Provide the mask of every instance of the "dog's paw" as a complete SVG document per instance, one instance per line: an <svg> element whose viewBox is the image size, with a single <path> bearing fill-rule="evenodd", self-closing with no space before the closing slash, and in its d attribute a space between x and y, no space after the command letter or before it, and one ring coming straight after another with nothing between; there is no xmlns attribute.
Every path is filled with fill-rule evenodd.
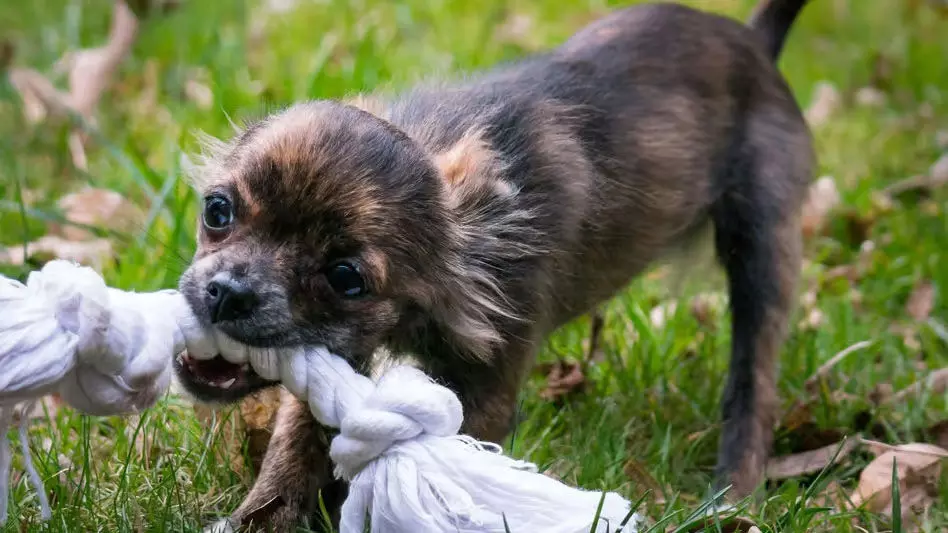
<svg viewBox="0 0 948 533"><path fill-rule="evenodd" d="M224 518L206 526L202 531L202 533L236 533L237 529L229 518Z"/></svg>

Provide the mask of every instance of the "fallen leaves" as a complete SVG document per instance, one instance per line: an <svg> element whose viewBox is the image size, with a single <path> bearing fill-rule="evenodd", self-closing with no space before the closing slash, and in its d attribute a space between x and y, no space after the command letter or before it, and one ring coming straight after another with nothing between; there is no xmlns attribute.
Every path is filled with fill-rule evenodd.
<svg viewBox="0 0 948 533"><path fill-rule="evenodd" d="M897 480L899 503L903 521L910 522L912 515L924 512L935 502L938 495L938 484L942 474L943 459L948 458L948 451L933 445L921 443L911 443L891 447L868 464L860 475L858 486L850 497L850 507L855 508L863 508L872 512L890 516L893 508L893 485Z"/></svg>
<svg viewBox="0 0 948 533"><path fill-rule="evenodd" d="M120 0L114 3L113 17L108 39L104 46L67 53L56 64L56 70L67 74L69 90L65 92L60 91L43 75L32 69L20 67L10 67L8 74L11 84L23 100L25 119L34 124L46 120L59 120L68 119L72 113L80 116L89 124L95 124L95 114L98 103L111 83L117 69L130 50L138 32L138 19L126 3ZM88 168L84 137L77 129L70 134L68 142L74 165L82 171Z"/></svg>
<svg viewBox="0 0 948 533"><path fill-rule="evenodd" d="M782 480L817 473L847 458L851 452L859 446L861 440L851 437L840 442L836 442L808 451L771 458L766 465L766 478L772 480Z"/></svg>
<svg viewBox="0 0 948 533"><path fill-rule="evenodd" d="M53 235L48 235L23 245L12 246L0 250L0 263L17 266L29 265L34 266L41 265L53 259L65 259L89 266L98 271L102 271L103 267L114 259L114 250L111 241L104 239L96 239L84 241L72 241Z"/></svg>
<svg viewBox="0 0 948 533"><path fill-rule="evenodd" d="M227 408L198 403L194 404L194 410L199 419L206 424L215 426L214 431L220 432L220 446L217 451L222 454L221 460L229 464L232 470L238 474L256 474L259 470L271 435L272 424L280 404L282 389L277 387L262 390L243 398L239 403L235 411L236 417L225 417L231 411ZM228 426L222 426L222 420L229 421ZM246 479L254 477L250 475Z"/></svg>
<svg viewBox="0 0 948 533"><path fill-rule="evenodd" d="M96 235L80 226L93 227L116 231L120 231L141 226L145 218L144 211L117 192L108 189L86 187L63 197L56 203L62 212L67 224L52 224L49 231L69 240L77 241L94 239Z"/></svg>
<svg viewBox="0 0 948 533"><path fill-rule="evenodd" d="M540 366L540 371L546 373L546 388L540 392L540 397L548 401L557 400L576 392L580 392L584 388L586 381L584 373L579 363L559 360L553 363Z"/></svg>
<svg viewBox="0 0 948 533"><path fill-rule="evenodd" d="M86 187L60 199L58 204L64 219L63 223L54 222L48 225L48 234L33 241L0 249L0 263L17 266L28 265L35 268L52 259L65 259L89 266L100 272L115 259L114 243L107 239L98 237L89 228L117 231L124 231L131 227L138 227L143 223L145 215L141 209L118 193L107 189Z"/></svg>

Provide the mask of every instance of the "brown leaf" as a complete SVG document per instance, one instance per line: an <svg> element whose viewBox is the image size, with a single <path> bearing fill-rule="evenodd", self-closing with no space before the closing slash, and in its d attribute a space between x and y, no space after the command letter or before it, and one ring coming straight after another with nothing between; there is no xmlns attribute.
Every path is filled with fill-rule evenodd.
<svg viewBox="0 0 948 533"><path fill-rule="evenodd" d="M255 474L259 472L271 435L271 428L281 401L281 388L271 388L262 390L248 396L241 400L239 407L244 435L246 440L247 454L246 459L249 459L249 466Z"/></svg>
<svg viewBox="0 0 948 533"><path fill-rule="evenodd" d="M97 239L86 241L70 241L57 236L49 235L40 238L27 244L25 252L23 245L12 246L5 249L0 249L0 263L18 266L29 264L36 267L52 259L65 259L89 266L96 270L101 272L103 266L112 260L114 256L112 243L105 239Z"/></svg>
<svg viewBox="0 0 948 533"><path fill-rule="evenodd" d="M74 224L96 227L116 231L126 231L130 228L140 228L145 218L144 212L117 192L106 189L86 187L79 191L66 195L58 203L58 207L62 210L66 220ZM50 229L52 233L56 233L69 240L87 240L94 239L95 235L88 230L71 225L53 225Z"/></svg>
<svg viewBox="0 0 948 533"><path fill-rule="evenodd" d="M255 393L244 398L240 403L240 410L241 416L248 428L257 429L265 429L269 428L279 407L281 399L281 388L269 388Z"/></svg>
<svg viewBox="0 0 948 533"><path fill-rule="evenodd" d="M816 473L831 465L844 461L860 444L859 439L855 438L848 439L815 449L799 453L770 458L766 467L766 478L773 480L781 480Z"/></svg>
<svg viewBox="0 0 948 533"><path fill-rule="evenodd" d="M550 370L547 376L547 387L540 394L541 398L549 401L559 399L573 393L581 391L584 387L585 383L585 377L579 364L570 362L558 361L550 366Z"/></svg>
<svg viewBox="0 0 948 533"><path fill-rule="evenodd" d="M828 82L824 81L817 84L813 100L805 112L805 116L808 123L813 127L817 127L826 123L837 110L840 106L842 102L841 96L835 86Z"/></svg>
<svg viewBox="0 0 948 533"><path fill-rule="evenodd" d="M914 321L921 322L927 320L931 313L934 307L934 302L935 292L933 283L929 280L920 280L916 285L909 297L905 307L906 312Z"/></svg>
<svg viewBox="0 0 948 533"><path fill-rule="evenodd" d="M813 183L809 189L807 198L803 206L802 217L802 228L805 237L810 238L820 233L826 227L829 215L840 203L841 197L833 178L829 176L823 176Z"/></svg>
<svg viewBox="0 0 948 533"><path fill-rule="evenodd" d="M69 92L58 91L47 78L35 70L22 68L10 69L9 76L11 84L20 95L24 103L24 111L28 121L35 123L51 117L62 119L74 112L90 123L95 123L94 116L97 105L112 79L119 65L130 50L138 29L138 20L125 2L116 0L114 4L113 18L107 43L101 47L68 53L57 63L56 70L66 72L68 76ZM87 170L83 136L74 131L70 134L69 143L74 163L79 169Z"/></svg>
<svg viewBox="0 0 948 533"><path fill-rule="evenodd" d="M942 471L942 463L948 456L948 451L933 445L920 443L912 443L892 447L874 459L862 472L857 486L850 499L853 508L864 507L871 512L886 513L891 510L891 502L893 470L893 459L896 462L903 512L911 515L913 508L923 507L931 503L936 492L935 487Z"/></svg>
<svg viewBox="0 0 948 533"><path fill-rule="evenodd" d="M937 423L930 427L926 432L930 437L936 446L946 449L948 449L948 420L944 420Z"/></svg>

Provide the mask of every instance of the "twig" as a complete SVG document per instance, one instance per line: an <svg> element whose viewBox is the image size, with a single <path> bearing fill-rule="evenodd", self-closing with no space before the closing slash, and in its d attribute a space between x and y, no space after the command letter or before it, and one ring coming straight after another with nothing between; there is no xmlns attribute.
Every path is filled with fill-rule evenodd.
<svg viewBox="0 0 948 533"><path fill-rule="evenodd" d="M894 394L886 403L889 405L900 402L911 396L916 395L929 388L931 393L937 394L942 392L948 388L948 368L943 368L932 372L924 379L917 381Z"/></svg>
<svg viewBox="0 0 948 533"><path fill-rule="evenodd" d="M829 360L818 368L816 372L809 378L805 382L805 389L808 393L812 393L821 380L826 377L835 366L845 358L856 351L866 348L872 345L874 341L860 341L846 348L835 355Z"/></svg>

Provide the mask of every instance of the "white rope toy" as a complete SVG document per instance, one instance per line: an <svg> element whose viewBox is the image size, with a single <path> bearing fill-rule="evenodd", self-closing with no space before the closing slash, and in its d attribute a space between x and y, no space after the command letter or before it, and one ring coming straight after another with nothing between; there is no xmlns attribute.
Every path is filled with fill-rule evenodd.
<svg viewBox="0 0 948 533"><path fill-rule="evenodd" d="M340 430L329 448L336 476L350 483L348 496L342 507L340 533L363 533L367 519L372 533L490 533L543 531L552 533L635 532L642 520L619 494L576 489L536 472L536 466L501 455L499 448L458 434L462 420L461 404L456 395L412 366L394 366L375 381L355 372L345 360L321 347L302 347L280 350L252 348L202 330L182 296L175 292L131 293L108 288L96 272L64 261L54 261L29 276L26 286L0 277L0 432L8 432L13 407L54 392L79 410L98 415L133 413L153 404L170 384L170 360L186 348L192 358L211 358L219 354L234 363L249 362L261 377L282 380L283 386L309 405L317 421ZM5 439L0 438L0 525L5 521L11 453ZM44 519L50 516L41 481L29 461L24 418L20 433L27 471L39 494ZM593 524L600 503L599 521Z"/></svg>

